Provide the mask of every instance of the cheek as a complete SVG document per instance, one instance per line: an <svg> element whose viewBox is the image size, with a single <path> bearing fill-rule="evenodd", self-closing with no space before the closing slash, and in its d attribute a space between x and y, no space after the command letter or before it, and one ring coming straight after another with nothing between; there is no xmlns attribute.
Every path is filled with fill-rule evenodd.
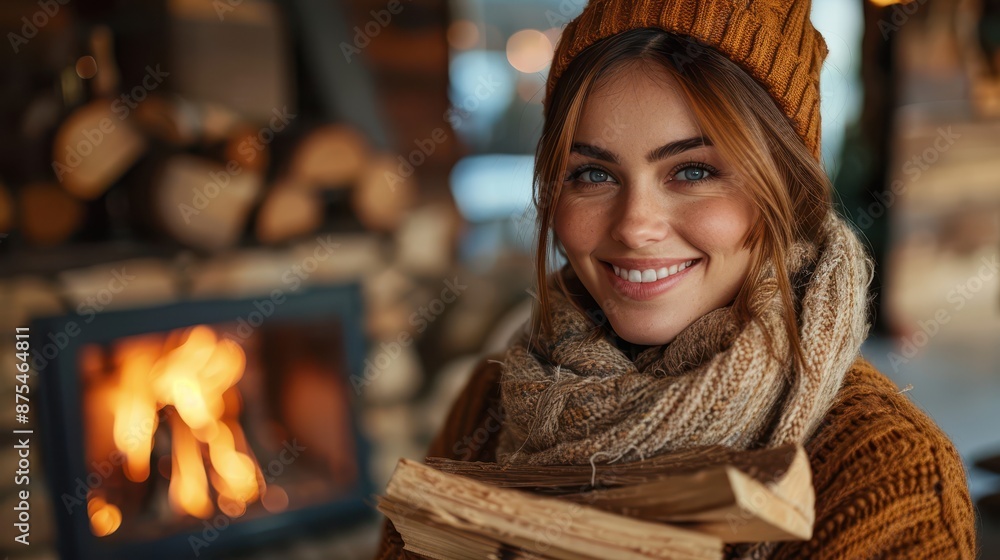
<svg viewBox="0 0 1000 560"><path fill-rule="evenodd" d="M689 212L685 221L691 242L707 253L712 254L731 254L743 251L743 241L752 224L752 212L748 205L736 200L726 199L718 199L700 204Z"/></svg>
<svg viewBox="0 0 1000 560"><path fill-rule="evenodd" d="M587 252L599 243L599 238L601 230L602 214L594 205L579 201L561 201L557 206L553 223L553 229L557 238L568 252Z"/></svg>

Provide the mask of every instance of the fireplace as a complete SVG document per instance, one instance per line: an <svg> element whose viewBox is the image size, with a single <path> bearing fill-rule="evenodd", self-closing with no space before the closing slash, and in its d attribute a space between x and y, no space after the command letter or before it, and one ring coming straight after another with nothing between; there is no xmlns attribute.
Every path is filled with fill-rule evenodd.
<svg viewBox="0 0 1000 560"><path fill-rule="evenodd" d="M68 559L127 558L216 558L310 532L343 530L373 513L365 500L374 491L368 473L369 446L357 427L358 408L348 379L359 370L364 350L360 288L350 285L249 300L190 301L161 307L41 319L34 323L32 333L71 333L60 352L38 371L42 391L44 459L55 505L61 557Z"/></svg>

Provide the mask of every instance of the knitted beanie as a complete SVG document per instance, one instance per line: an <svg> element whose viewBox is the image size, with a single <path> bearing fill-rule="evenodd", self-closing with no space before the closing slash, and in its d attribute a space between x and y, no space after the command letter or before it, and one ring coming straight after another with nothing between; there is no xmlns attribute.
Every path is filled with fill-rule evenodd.
<svg viewBox="0 0 1000 560"><path fill-rule="evenodd" d="M591 0L580 15L566 26L556 47L546 86L545 103L547 107L557 81L575 56L597 41L631 29L652 27L692 38L715 49L739 65L764 87L787 117L814 157L820 159L820 134L819 79L821 67L828 51L826 43L810 21L811 0Z"/></svg>

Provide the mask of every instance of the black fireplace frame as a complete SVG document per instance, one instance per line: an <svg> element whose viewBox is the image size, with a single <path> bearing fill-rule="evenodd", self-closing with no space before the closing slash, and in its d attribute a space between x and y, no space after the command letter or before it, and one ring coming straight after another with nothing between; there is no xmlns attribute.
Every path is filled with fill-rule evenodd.
<svg viewBox="0 0 1000 560"><path fill-rule="evenodd" d="M369 468L371 444L360 430L359 423L361 402L351 397L352 431L355 444L359 481L350 493L330 503L302 508L258 519L234 520L212 540L209 546L194 553L189 537L204 539L203 529L143 542L109 542L92 535L86 505L68 512L61 499L64 493L74 497L77 480L86 480L89 471L85 463L83 420L77 358L78 350L86 344L107 342L129 336L170 330L200 324L214 324L235 321L257 309L254 304L268 298L190 300L166 305L100 313L86 316L90 321L50 360L37 372L41 419L36 435L42 439L43 458L56 522L60 556L65 560L175 560L181 558L226 558L239 551L322 532L350 531L357 524L375 516L368 499L375 491ZM300 322L336 320L340 324L346 369L344 383L350 387L350 375L360 375L367 344L364 338L362 295L359 284L352 283L283 293L284 301L274 306L266 321L294 320ZM34 319L31 328L33 337L48 337L48 333L64 333L71 322L82 323L85 317L74 314Z"/></svg>

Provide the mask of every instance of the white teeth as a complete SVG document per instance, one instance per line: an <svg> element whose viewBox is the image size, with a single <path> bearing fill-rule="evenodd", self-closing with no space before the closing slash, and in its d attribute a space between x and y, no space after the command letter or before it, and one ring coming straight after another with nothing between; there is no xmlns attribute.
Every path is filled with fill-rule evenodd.
<svg viewBox="0 0 1000 560"><path fill-rule="evenodd" d="M682 271L693 264L696 260L691 260L677 265L673 265L669 268L665 267L658 269L634 270L626 269L613 265L614 274L628 281L634 283L645 283L657 281Z"/></svg>

